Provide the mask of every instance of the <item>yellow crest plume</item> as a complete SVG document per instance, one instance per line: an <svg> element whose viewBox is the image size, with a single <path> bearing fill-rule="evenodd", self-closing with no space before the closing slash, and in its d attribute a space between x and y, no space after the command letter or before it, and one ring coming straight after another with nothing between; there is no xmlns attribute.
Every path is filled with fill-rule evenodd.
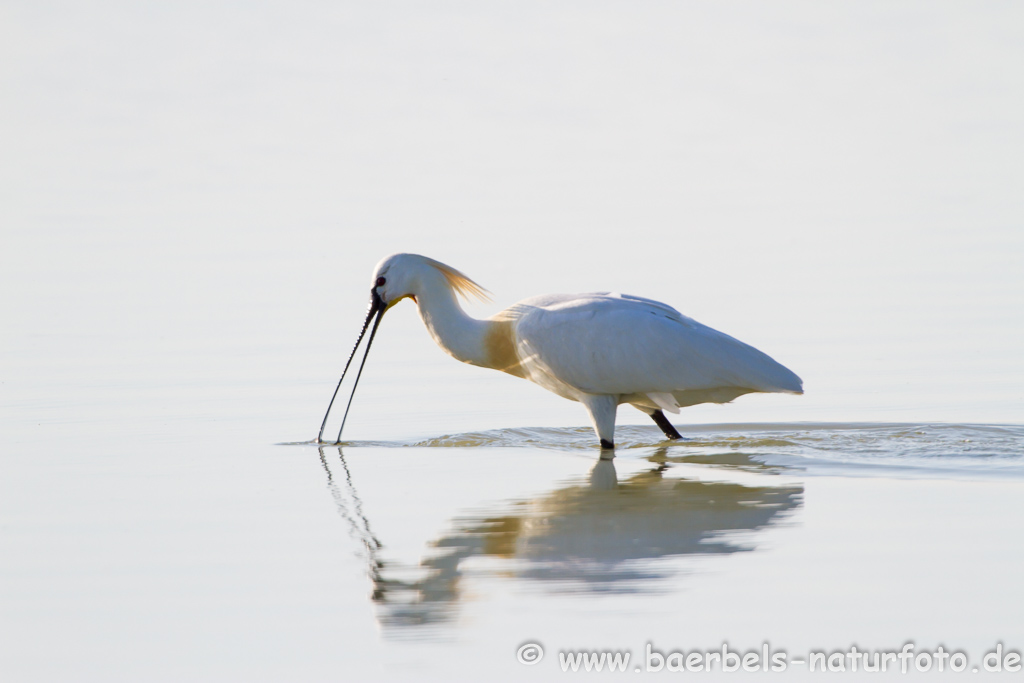
<svg viewBox="0 0 1024 683"><path fill-rule="evenodd" d="M431 265L441 272L450 287L458 294L468 301L471 297L483 302L487 302L491 301L488 291L477 283L459 271L447 265L432 259L424 257Z"/></svg>

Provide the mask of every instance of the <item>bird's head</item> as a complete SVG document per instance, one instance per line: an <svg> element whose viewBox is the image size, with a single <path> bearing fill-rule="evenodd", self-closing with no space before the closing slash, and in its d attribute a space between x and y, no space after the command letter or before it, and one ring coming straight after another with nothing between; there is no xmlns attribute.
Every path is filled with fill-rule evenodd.
<svg viewBox="0 0 1024 683"><path fill-rule="evenodd" d="M376 265L372 276L371 295L368 311L361 330L338 383L339 389L355 354L372 320L373 325L359 370L349 400L350 405L371 345L384 313L401 300L409 297L419 305L418 297L428 291L448 291L463 295L486 299L487 291L455 269L432 259L415 254L399 253L386 257ZM337 387L323 421L317 441L322 442L323 431L337 392ZM342 430L345 421L343 417Z"/></svg>
<svg viewBox="0 0 1024 683"><path fill-rule="evenodd" d="M460 272L440 262L417 254L399 253L386 257L377 264L372 275L371 304L378 297L384 311L407 297L418 303L417 296L427 290L435 288L447 288L465 297L471 296L487 300L487 291Z"/></svg>
<svg viewBox="0 0 1024 683"><path fill-rule="evenodd" d="M384 311L406 298L411 298L416 302L416 293L422 289L423 262L424 258L413 254L394 254L381 260L376 266L372 274L371 305L377 300Z"/></svg>

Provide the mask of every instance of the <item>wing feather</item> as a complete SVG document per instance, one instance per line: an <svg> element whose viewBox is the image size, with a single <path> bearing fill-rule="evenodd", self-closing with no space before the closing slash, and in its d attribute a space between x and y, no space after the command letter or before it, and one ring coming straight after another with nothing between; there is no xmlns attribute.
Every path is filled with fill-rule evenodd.
<svg viewBox="0 0 1024 683"><path fill-rule="evenodd" d="M603 294L540 297L515 306L520 353L561 381L583 392L597 394L674 394L681 405L720 399L729 400L750 391L773 392L802 392L801 379L759 350L702 324L661 303L638 297Z"/></svg>

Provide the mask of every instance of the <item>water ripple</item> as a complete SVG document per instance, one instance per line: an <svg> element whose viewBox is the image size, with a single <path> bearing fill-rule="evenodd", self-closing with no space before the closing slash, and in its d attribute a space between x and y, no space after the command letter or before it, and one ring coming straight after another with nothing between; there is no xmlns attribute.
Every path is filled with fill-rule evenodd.
<svg viewBox="0 0 1024 683"><path fill-rule="evenodd" d="M771 467L798 468L811 473L835 473L837 468L862 472L883 467L890 474L897 470L1024 477L1024 425L928 423L783 423L775 424L718 424L677 426L685 440L665 441L655 426L622 425L616 429L618 455L645 449L659 449L670 462L708 462L729 467L729 454L742 455L741 462L754 461ZM352 441L339 444L347 447L422 448L541 448L566 451L596 452L593 433L589 427L521 427L445 435L405 441Z"/></svg>

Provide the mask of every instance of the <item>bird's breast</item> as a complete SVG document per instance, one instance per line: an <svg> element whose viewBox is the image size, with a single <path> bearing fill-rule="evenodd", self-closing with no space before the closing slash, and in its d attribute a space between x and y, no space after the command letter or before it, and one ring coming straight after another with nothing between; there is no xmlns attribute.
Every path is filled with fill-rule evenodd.
<svg viewBox="0 0 1024 683"><path fill-rule="evenodd" d="M502 371L515 376L523 378L527 377L517 350L514 320L491 320L484 336L484 348L487 367Z"/></svg>

